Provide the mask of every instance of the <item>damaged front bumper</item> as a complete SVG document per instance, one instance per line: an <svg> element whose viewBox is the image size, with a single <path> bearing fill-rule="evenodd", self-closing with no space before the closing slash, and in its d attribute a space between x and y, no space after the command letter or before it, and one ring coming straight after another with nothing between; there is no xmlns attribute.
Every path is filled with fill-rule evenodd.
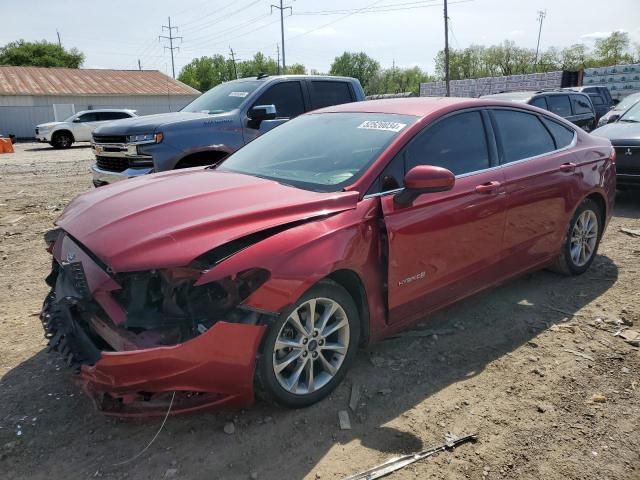
<svg viewBox="0 0 640 480"><path fill-rule="evenodd" d="M213 407L250 405L254 398L253 383L256 357L266 326L259 324L234 323L221 319L191 338L172 344L166 338L153 332L131 332L104 314L105 310L114 310L113 298L108 290L113 287L109 275L70 238L65 237L52 248L55 260L53 272L47 281L54 287L45 300L40 318L49 342L49 349L61 353L67 364L74 368L76 380L93 400L97 408L107 414L122 416L145 416L165 414L172 398L171 414L185 413Z"/></svg>

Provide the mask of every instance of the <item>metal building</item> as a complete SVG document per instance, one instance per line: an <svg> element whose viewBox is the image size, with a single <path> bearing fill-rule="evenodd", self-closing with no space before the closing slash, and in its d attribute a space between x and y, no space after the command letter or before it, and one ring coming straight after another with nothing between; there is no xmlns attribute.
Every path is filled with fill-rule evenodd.
<svg viewBox="0 0 640 480"><path fill-rule="evenodd" d="M157 71L52 68L0 66L0 133L6 136L12 134L19 138L33 138L35 133L34 128L37 124L64 119L78 111L101 108L123 108L134 109L140 115L177 111L201 94L200 92Z"/></svg>

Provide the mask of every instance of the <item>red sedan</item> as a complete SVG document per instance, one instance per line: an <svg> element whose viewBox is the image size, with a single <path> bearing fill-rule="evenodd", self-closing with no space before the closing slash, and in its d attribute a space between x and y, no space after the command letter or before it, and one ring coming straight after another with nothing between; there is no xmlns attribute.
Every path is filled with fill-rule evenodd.
<svg viewBox="0 0 640 480"><path fill-rule="evenodd" d="M359 347L411 326L430 312L525 272L552 266L567 275L579 275L590 267L612 210L615 190L615 154L608 140L591 136L557 116L534 107L489 100L424 98L362 102L337 106L304 115L273 130L239 150L217 167L188 169L129 180L80 195L66 209L45 238L55 261L48 282L52 287L41 316L50 345L76 368L77 378L103 411L124 416L165 412L170 399L173 413L224 405L250 404L255 395L291 407L307 406L325 397L343 378Z"/></svg>

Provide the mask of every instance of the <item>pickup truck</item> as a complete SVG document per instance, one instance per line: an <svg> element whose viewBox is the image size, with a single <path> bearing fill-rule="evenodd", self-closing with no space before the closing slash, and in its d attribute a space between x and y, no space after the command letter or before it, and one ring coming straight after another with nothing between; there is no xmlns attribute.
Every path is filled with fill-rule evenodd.
<svg viewBox="0 0 640 480"><path fill-rule="evenodd" d="M178 112L146 116L118 121L97 129L93 133L92 147L97 161L92 167L93 183L97 187L124 179L161 171L216 164L227 156L263 133L305 112L333 105L365 100L364 92L358 80L346 77L293 75L273 76L262 75L222 83L202 95Z"/></svg>

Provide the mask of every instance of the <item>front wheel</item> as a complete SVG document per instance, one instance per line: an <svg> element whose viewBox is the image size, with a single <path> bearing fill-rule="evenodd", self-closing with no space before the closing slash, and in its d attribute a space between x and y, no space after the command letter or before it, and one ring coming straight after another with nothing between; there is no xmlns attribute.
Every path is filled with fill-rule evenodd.
<svg viewBox="0 0 640 480"><path fill-rule="evenodd" d="M559 256L556 263L556 270L567 275L579 275L585 272L589 268L595 257L599 244L602 232L602 227L603 223L601 210L593 200L586 199L577 209L571 221Z"/></svg>
<svg viewBox="0 0 640 480"><path fill-rule="evenodd" d="M55 133L52 139L51 143L54 148L59 149L63 149L70 148L73 142L73 139L70 133L62 131L64 132L59 132Z"/></svg>
<svg viewBox="0 0 640 480"><path fill-rule="evenodd" d="M325 280L320 282L305 293L294 306L283 311L267 333L258 361L256 372L257 391L262 398L292 408L306 407L326 397L343 379L356 354L360 331L358 311L353 300L347 291L335 282Z"/></svg>

